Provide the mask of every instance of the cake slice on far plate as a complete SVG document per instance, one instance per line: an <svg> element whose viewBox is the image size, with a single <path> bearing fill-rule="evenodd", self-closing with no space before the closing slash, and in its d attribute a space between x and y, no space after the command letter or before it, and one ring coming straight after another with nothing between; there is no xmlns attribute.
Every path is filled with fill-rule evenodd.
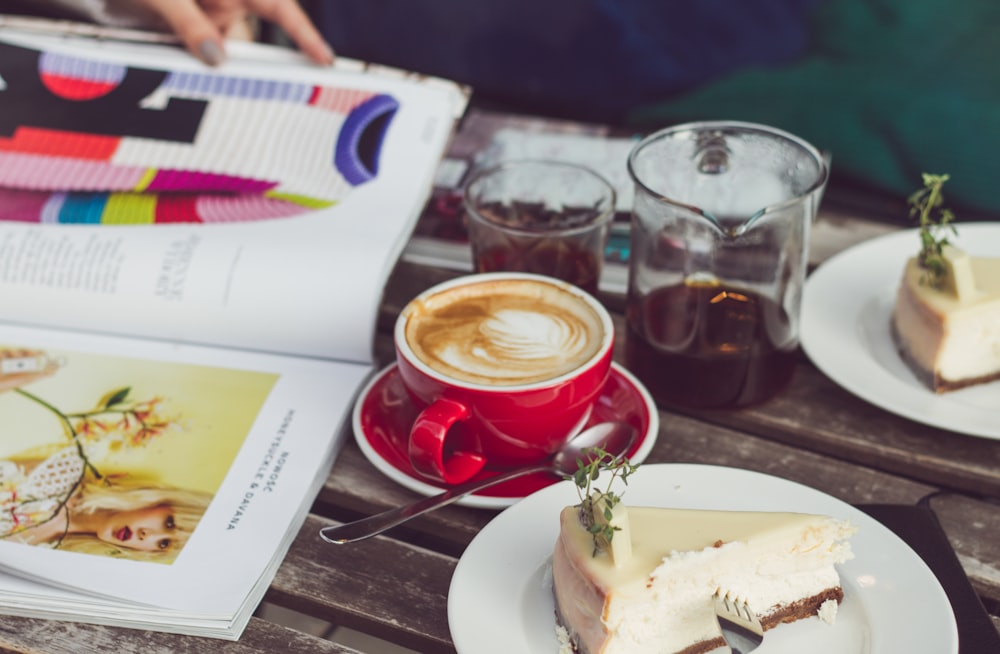
<svg viewBox="0 0 1000 654"><path fill-rule="evenodd" d="M907 260L892 314L891 325L892 336L902 358L922 383L935 392L940 393L1000 380L1000 258L973 257L953 246L943 245L941 255L942 269L938 279L934 279L916 256Z"/></svg>
<svg viewBox="0 0 1000 654"><path fill-rule="evenodd" d="M712 651L729 651L722 636L712 598L717 591L746 601L758 615L765 630L814 615L832 623L843 594L836 565L853 558L848 540L855 530L850 523L825 516L795 513L719 511L617 506L606 515L614 530L610 543L594 533L582 504L565 508L560 515L560 534L553 553L553 580L558 625L564 654L700 654ZM600 523L605 512L598 508L596 523Z"/></svg>
<svg viewBox="0 0 1000 654"><path fill-rule="evenodd" d="M902 359L924 385L937 394L1000 379L1000 258L974 257L950 243L948 234L957 234L953 212L944 207L943 187L950 176L924 173L922 188L909 197L910 214L919 218L919 252L906 261L891 318L891 335Z"/></svg>

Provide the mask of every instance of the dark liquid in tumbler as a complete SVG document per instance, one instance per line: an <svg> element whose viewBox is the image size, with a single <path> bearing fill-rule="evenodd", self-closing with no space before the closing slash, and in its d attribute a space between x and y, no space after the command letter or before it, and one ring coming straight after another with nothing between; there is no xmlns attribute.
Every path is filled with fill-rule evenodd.
<svg viewBox="0 0 1000 654"><path fill-rule="evenodd" d="M655 290L644 297L630 298L625 352L626 366L642 380L656 400L662 404L696 408L734 408L762 402L783 389L792 377L796 357L787 314L776 302L749 291L720 285L684 284Z"/></svg>
<svg viewBox="0 0 1000 654"><path fill-rule="evenodd" d="M487 222L513 230L505 233L488 231L472 241L477 272L515 271L551 276L572 283L593 295L597 293L602 261L604 240L602 231L596 231L587 236L580 235L548 237L545 233L555 230L572 230L590 225L601 215L601 211L591 207L566 207L550 209L539 203L514 201L508 204L499 202L485 203L478 211Z"/></svg>

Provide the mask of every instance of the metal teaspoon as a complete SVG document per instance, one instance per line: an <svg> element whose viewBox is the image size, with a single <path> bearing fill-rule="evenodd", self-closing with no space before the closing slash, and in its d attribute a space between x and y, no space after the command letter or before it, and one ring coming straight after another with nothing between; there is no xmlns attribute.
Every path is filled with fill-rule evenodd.
<svg viewBox="0 0 1000 654"><path fill-rule="evenodd" d="M335 544L343 544L362 540L378 534L420 515L452 503L467 495L506 481L533 473L546 472L561 476L573 475L578 469L578 460L588 460L584 450L599 447L619 459L629 451L637 436L637 430L627 423L619 422L603 422L588 428L569 441L546 461L540 464L516 469L488 478L467 482L454 487L442 493L353 522L321 529L320 534L325 541Z"/></svg>

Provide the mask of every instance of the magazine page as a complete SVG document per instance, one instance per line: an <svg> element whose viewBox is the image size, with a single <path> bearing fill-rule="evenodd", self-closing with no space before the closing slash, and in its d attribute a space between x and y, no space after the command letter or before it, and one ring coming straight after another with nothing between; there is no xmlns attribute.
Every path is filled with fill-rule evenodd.
<svg viewBox="0 0 1000 654"><path fill-rule="evenodd" d="M266 589L297 532L349 429L345 422L357 390L372 368L333 361L32 328L0 326L0 451L0 571L0 605L4 611L236 638Z"/></svg>
<svg viewBox="0 0 1000 654"><path fill-rule="evenodd" d="M377 307L385 281L430 192L434 172L465 103L464 90L445 81L379 73L350 60L328 68L308 64L297 54L277 47L232 43L229 62L217 69L205 67L176 47L59 37L0 31L0 320L355 361L369 361Z"/></svg>

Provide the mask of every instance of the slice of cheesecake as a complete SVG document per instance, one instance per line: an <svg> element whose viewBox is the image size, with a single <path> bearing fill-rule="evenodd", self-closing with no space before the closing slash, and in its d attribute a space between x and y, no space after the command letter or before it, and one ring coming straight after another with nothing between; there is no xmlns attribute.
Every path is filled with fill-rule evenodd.
<svg viewBox="0 0 1000 654"><path fill-rule="evenodd" d="M581 523L579 505L562 510L560 535L553 554L553 581L557 615L565 651L581 654L700 654L725 646L715 612L713 596L717 591L746 601L759 616L766 631L776 625L818 615L832 622L843 593L836 565L853 557L848 540L855 530L849 523L824 516L790 513L713 511L628 507L626 524L612 539L628 538L632 549L619 556L617 551L596 547L594 538Z"/></svg>
<svg viewBox="0 0 1000 654"><path fill-rule="evenodd" d="M941 393L1000 379L1000 258L977 258L951 246L945 246L943 253L945 269L940 285L932 285L915 257L907 261L892 314L891 325L892 336L902 358L922 383L935 392Z"/></svg>

